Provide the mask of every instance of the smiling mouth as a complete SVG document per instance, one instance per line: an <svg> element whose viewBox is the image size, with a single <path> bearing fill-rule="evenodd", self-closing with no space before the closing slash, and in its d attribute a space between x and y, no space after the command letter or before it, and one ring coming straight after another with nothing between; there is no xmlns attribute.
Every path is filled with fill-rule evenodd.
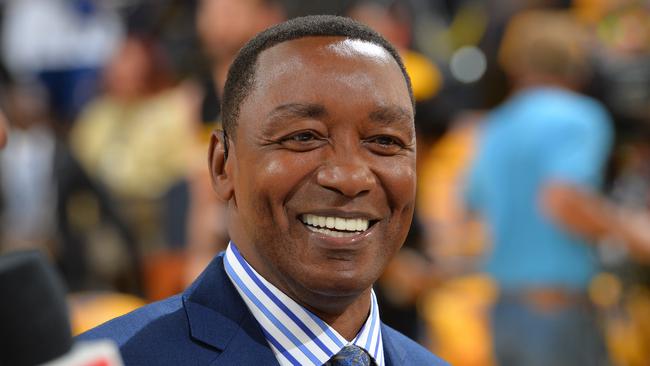
<svg viewBox="0 0 650 366"><path fill-rule="evenodd" d="M364 232L375 223L374 222L363 218L346 218L330 216L322 216L310 214L305 214L300 216L300 221L311 231L333 237L350 237L358 235Z"/></svg>

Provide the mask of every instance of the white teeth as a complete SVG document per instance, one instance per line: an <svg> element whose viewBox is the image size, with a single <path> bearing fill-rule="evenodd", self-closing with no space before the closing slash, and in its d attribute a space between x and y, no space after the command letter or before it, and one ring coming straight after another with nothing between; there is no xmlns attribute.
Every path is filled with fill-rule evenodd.
<svg viewBox="0 0 650 366"><path fill-rule="evenodd" d="M335 226L336 219L333 217L327 217L326 220L326 226L329 228L334 228Z"/></svg>
<svg viewBox="0 0 650 366"><path fill-rule="evenodd" d="M310 214L306 214L301 217L303 222L313 227L335 229L339 231L327 230L326 234L335 233L343 231L354 232L358 232L367 230L369 226L369 220L365 219L357 218L348 219L339 217L330 217L318 216ZM320 228L314 231L322 232Z"/></svg>
<svg viewBox="0 0 650 366"><path fill-rule="evenodd" d="M360 231L364 231L368 229L369 225L369 220L363 219L356 219L356 226L357 224L356 230Z"/></svg>
<svg viewBox="0 0 650 366"><path fill-rule="evenodd" d="M324 228L312 228L313 231L328 235L328 236L337 237L348 237L353 236L357 234L357 232L347 232L331 230Z"/></svg>

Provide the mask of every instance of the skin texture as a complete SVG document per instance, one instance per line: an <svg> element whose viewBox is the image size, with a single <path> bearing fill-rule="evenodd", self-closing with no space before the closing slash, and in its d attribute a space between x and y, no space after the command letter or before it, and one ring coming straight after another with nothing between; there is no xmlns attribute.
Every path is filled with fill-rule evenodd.
<svg viewBox="0 0 650 366"><path fill-rule="evenodd" d="M262 52L258 60L254 88L242 104L236 131L227 160L223 153L223 134L213 134L210 157L214 188L220 198L227 202L229 234L249 263L264 277L284 292L322 318L349 340L355 336L368 315L371 287L404 241L412 218L415 196L415 136L412 107L405 81L395 60L381 47L365 42L337 37L308 37L282 43ZM301 215L308 214L370 219L372 225L367 231L349 238L335 238L310 231L300 220Z"/></svg>

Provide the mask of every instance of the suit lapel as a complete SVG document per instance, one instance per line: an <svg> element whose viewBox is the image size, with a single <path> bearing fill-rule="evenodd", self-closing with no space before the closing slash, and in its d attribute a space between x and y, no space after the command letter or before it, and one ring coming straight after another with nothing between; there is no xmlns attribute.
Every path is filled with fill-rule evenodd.
<svg viewBox="0 0 650 366"><path fill-rule="evenodd" d="M212 364L213 366L220 365L244 365L267 366L280 366L273 352L270 348L266 339L260 329L259 325L252 315L250 317L246 317L241 324L241 326L227 346L219 356Z"/></svg>
<svg viewBox="0 0 650 366"><path fill-rule="evenodd" d="M237 365L278 366L279 364L264 335L261 328L228 278L223 267L223 255L218 255L210 264L197 280L183 293L183 303L188 319L191 337L213 351L215 355L212 365ZM397 346L390 330L382 323L382 339L386 366L395 366L407 364L407 358L402 347Z"/></svg>
<svg viewBox="0 0 650 366"><path fill-rule="evenodd" d="M406 356L402 347L398 347L395 343L393 338L391 335L391 330L389 329L382 323L382 338L384 350L385 366L393 366L404 365L408 364L405 359Z"/></svg>
<svg viewBox="0 0 650 366"><path fill-rule="evenodd" d="M223 267L223 254L215 257L210 264L197 280L183 293L183 303L188 319L190 330L190 336L195 340L214 350L216 358L212 365L251 364L258 366L279 365L259 325L228 278Z"/></svg>

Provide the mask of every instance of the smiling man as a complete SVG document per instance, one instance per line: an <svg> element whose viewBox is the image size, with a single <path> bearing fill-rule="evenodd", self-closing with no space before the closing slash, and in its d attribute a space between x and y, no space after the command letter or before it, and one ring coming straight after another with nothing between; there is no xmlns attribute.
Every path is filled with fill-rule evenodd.
<svg viewBox="0 0 650 366"><path fill-rule="evenodd" d="M302 365L440 365L444 363L417 344L381 323L372 286L405 239L413 213L415 197L415 134L413 122L413 101L409 79L394 48L374 31L343 17L315 16L290 20L259 34L241 50L231 66L225 86L222 111L224 131L213 136L209 156L214 190L227 205L229 234L232 240L225 253L217 256L196 282L183 294L143 308L86 333L82 338L112 337L117 341L127 364Z"/></svg>

